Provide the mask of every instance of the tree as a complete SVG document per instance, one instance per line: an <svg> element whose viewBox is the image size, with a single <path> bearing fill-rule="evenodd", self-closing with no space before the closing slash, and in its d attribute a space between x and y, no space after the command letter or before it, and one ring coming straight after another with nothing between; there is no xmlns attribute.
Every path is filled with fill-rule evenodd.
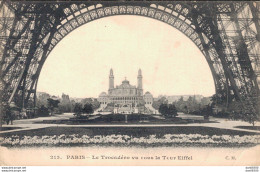
<svg viewBox="0 0 260 172"><path fill-rule="evenodd" d="M58 108L58 104L61 102L59 100L55 100L51 98L49 98L47 99L48 103L48 107L51 113L51 115L52 115L55 108Z"/></svg>
<svg viewBox="0 0 260 172"><path fill-rule="evenodd" d="M225 93L221 94L223 93L217 93L219 94L215 94L209 98L211 98L211 101L214 106L215 105L225 105L227 103L227 99Z"/></svg>
<svg viewBox="0 0 260 172"><path fill-rule="evenodd" d="M191 104L193 101L193 100L191 96L189 96L187 102Z"/></svg>
<svg viewBox="0 0 260 172"><path fill-rule="evenodd" d="M184 107L185 108L183 108L185 113L188 113L188 108L186 104Z"/></svg>
<svg viewBox="0 0 260 172"><path fill-rule="evenodd" d="M83 99L82 99L80 103L84 105L88 103L91 104L92 104L93 101L92 98L85 98Z"/></svg>
<svg viewBox="0 0 260 172"><path fill-rule="evenodd" d="M258 119L256 114L254 113L248 113L244 114L244 121L248 122L254 126L255 126L255 123Z"/></svg>
<svg viewBox="0 0 260 172"><path fill-rule="evenodd" d="M46 108L48 105L48 100L47 99L51 97L48 93L43 93L39 94L36 98L37 99L36 104L37 107L41 107L43 104Z"/></svg>
<svg viewBox="0 0 260 172"><path fill-rule="evenodd" d="M178 101L180 102L184 102L184 99L182 95Z"/></svg>
<svg viewBox="0 0 260 172"><path fill-rule="evenodd" d="M100 106L100 102L97 101L97 99L93 99L95 100L91 103L92 105L94 110L98 109Z"/></svg>
<svg viewBox="0 0 260 172"><path fill-rule="evenodd" d="M169 103L168 102L166 98L167 97L162 97L158 100L153 102L152 107L158 110L160 106L160 105L165 104Z"/></svg>
<svg viewBox="0 0 260 172"><path fill-rule="evenodd" d="M159 112L164 116L166 116L168 112L168 105L166 104L161 104L159 107Z"/></svg>
<svg viewBox="0 0 260 172"><path fill-rule="evenodd" d="M82 113L83 109L82 111L82 105L79 103L75 103L74 110L75 114L78 116Z"/></svg>
<svg viewBox="0 0 260 172"><path fill-rule="evenodd" d="M204 117L204 119L209 119L209 116L213 114L213 110L211 105L209 103L207 106L201 109L201 113Z"/></svg>
<svg viewBox="0 0 260 172"><path fill-rule="evenodd" d="M92 104L87 103L84 105L83 112L88 114L92 114L94 111Z"/></svg>
<svg viewBox="0 0 260 172"><path fill-rule="evenodd" d="M186 101L185 102L183 97L182 95L176 103L175 102L177 110L182 112L186 112L186 114L189 110L189 108Z"/></svg>
<svg viewBox="0 0 260 172"><path fill-rule="evenodd" d="M257 115L259 115L257 111L258 110L250 107L253 107L249 105L251 105L250 102L246 102L244 105L243 111L243 115L244 121L246 121L253 125L254 126L255 126L255 122L259 120L259 116Z"/></svg>
<svg viewBox="0 0 260 172"><path fill-rule="evenodd" d="M168 116L172 117L176 117L177 115L177 110L174 104L170 104L169 106L168 104Z"/></svg>
<svg viewBox="0 0 260 172"><path fill-rule="evenodd" d="M208 97L204 97L200 100L202 101L200 102L202 106L206 106L211 103L210 98Z"/></svg>
<svg viewBox="0 0 260 172"><path fill-rule="evenodd" d="M159 108L159 111L163 116L168 117L176 117L177 115L177 110L174 104L161 104Z"/></svg>
<svg viewBox="0 0 260 172"><path fill-rule="evenodd" d="M86 98L82 100L81 99L81 104L85 105L85 104L89 103L87 104L91 104L94 110L98 109L100 106L100 102L96 100L98 99L93 98Z"/></svg>
<svg viewBox="0 0 260 172"><path fill-rule="evenodd" d="M188 100L186 102L188 110L188 113L192 112L193 110L192 106L193 108L193 100L191 96L189 96Z"/></svg>

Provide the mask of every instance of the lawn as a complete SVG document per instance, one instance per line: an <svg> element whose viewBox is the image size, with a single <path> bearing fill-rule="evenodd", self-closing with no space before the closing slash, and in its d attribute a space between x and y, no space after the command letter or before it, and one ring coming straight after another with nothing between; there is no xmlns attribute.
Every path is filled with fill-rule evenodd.
<svg viewBox="0 0 260 172"><path fill-rule="evenodd" d="M102 135L126 135L136 137L146 137L150 135L156 135L157 137L161 137L167 134L198 134L211 136L216 135L237 135L241 136L246 135L255 135L255 133L249 132L232 130L226 129L222 129L210 127L187 126L173 126L175 127L169 126L171 127L51 127L39 129L29 130L18 131L7 133L0 133L0 137L9 137L13 135L22 136L42 136L47 135L49 136L66 134L64 135L71 135L76 134L80 136L85 135L91 136Z"/></svg>
<svg viewBox="0 0 260 172"><path fill-rule="evenodd" d="M125 115L121 114L113 115L115 114L111 114L107 115L100 115L94 116L97 118L95 118L88 116L80 118L73 118L66 120L45 120L38 122L34 122L36 123L57 124L79 125L86 124L126 124L126 119ZM214 121L196 120L186 119L182 119L178 117L169 118L163 119L159 119L152 115L148 115L140 114L139 115L135 114L130 114L132 115L127 115L127 124L138 124L142 123L151 124L179 124L200 123L214 123Z"/></svg>

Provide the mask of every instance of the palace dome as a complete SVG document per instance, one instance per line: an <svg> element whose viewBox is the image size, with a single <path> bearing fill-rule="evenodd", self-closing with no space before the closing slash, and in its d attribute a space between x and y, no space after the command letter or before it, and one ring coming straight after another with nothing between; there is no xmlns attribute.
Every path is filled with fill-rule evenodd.
<svg viewBox="0 0 260 172"><path fill-rule="evenodd" d="M102 96L107 96L106 92L102 92L102 94L101 92L99 96L101 97Z"/></svg>
<svg viewBox="0 0 260 172"><path fill-rule="evenodd" d="M153 97L153 95L149 92L147 91L144 95L144 97Z"/></svg>
<svg viewBox="0 0 260 172"><path fill-rule="evenodd" d="M125 79L126 80L123 80L121 85L117 86L117 88L136 88L136 87L131 85L129 81Z"/></svg>
<svg viewBox="0 0 260 172"><path fill-rule="evenodd" d="M129 81L125 79L126 80L122 81L122 84L129 84Z"/></svg>

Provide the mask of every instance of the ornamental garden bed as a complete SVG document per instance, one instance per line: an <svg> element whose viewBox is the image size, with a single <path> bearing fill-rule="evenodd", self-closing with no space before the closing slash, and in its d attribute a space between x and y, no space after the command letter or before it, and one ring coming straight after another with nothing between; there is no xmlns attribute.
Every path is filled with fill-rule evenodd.
<svg viewBox="0 0 260 172"><path fill-rule="evenodd" d="M70 135L77 134L80 136L84 135L93 136L100 135L104 135L104 136L113 134L117 135L121 134L122 135L126 135L136 137L146 137L150 135L156 135L157 137L161 137L166 134L197 134L213 136L214 135L237 135L241 136L246 135L259 135L259 133L250 132L234 130L209 127L193 126L165 126L155 127L157 126L149 127L144 126L142 127L129 126L123 127L116 127L110 126L112 127L50 127L38 129L28 130L17 131L6 133L0 133L0 137L6 137L14 135L23 136L42 136L47 135L51 136L56 135L63 135L61 134Z"/></svg>
<svg viewBox="0 0 260 172"><path fill-rule="evenodd" d="M260 139L259 135L248 135L242 136L234 135L236 136L223 135L219 136L215 135L212 136L196 134L167 134L159 138L154 135L150 135L146 137L136 137L125 135L100 135L92 136L84 135L80 136L76 134L68 135L64 134L60 135L48 136L49 135L41 136L22 136L24 137L15 136L0 138L0 142L2 146L11 147L19 147L23 146L27 147L42 146L51 146L49 147L58 146L121 146L130 146L153 147L160 147L164 146L179 147L246 147L258 145L260 144Z"/></svg>
<svg viewBox="0 0 260 172"><path fill-rule="evenodd" d="M100 115L95 118L94 118L90 116L84 116L80 118L71 118L67 120L44 120L39 122L35 122L35 123L56 124L80 125L85 124L126 124L126 118L124 114L119 114L113 115L115 114L111 114L107 115ZM159 119L151 115L146 115L142 114L140 115L134 114L130 114L132 115L127 115L127 124L140 124L144 123L149 124L179 124L200 123L215 123L215 121L200 120L186 119L182 119L178 117L175 117L163 119Z"/></svg>
<svg viewBox="0 0 260 172"><path fill-rule="evenodd" d="M202 146L237 147L253 146L260 143L260 135L256 133L208 127L180 126L175 126L173 127L53 127L31 130L26 130L0 134L0 142L2 146L12 147L27 146L91 146L95 145L106 146L141 146L145 147L149 146L153 147L160 146L175 146L186 147Z"/></svg>

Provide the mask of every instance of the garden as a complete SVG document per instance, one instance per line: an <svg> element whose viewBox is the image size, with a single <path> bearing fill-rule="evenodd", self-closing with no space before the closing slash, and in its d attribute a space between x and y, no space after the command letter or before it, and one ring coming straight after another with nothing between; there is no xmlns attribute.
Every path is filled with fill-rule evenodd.
<svg viewBox="0 0 260 172"><path fill-rule="evenodd" d="M130 146L153 147L165 146L176 147L245 147L258 145L260 142L260 135L250 132L222 129L209 127L181 126L176 126L172 127L51 127L26 131L26 130L0 134L0 142L2 146L10 147L37 146L94 146Z"/></svg>
<svg viewBox="0 0 260 172"><path fill-rule="evenodd" d="M175 116L169 117L167 116L165 117L161 115L147 114L128 114L130 115L122 114L110 114L104 115L98 114L94 115L84 114L85 115L76 116L72 118L68 119L58 120L44 120L35 122L33 123L53 124L57 124L78 125L99 124L107 124L111 125L116 124L164 124L180 124L201 123L216 123L216 121L211 121L200 119L183 119L179 117Z"/></svg>

